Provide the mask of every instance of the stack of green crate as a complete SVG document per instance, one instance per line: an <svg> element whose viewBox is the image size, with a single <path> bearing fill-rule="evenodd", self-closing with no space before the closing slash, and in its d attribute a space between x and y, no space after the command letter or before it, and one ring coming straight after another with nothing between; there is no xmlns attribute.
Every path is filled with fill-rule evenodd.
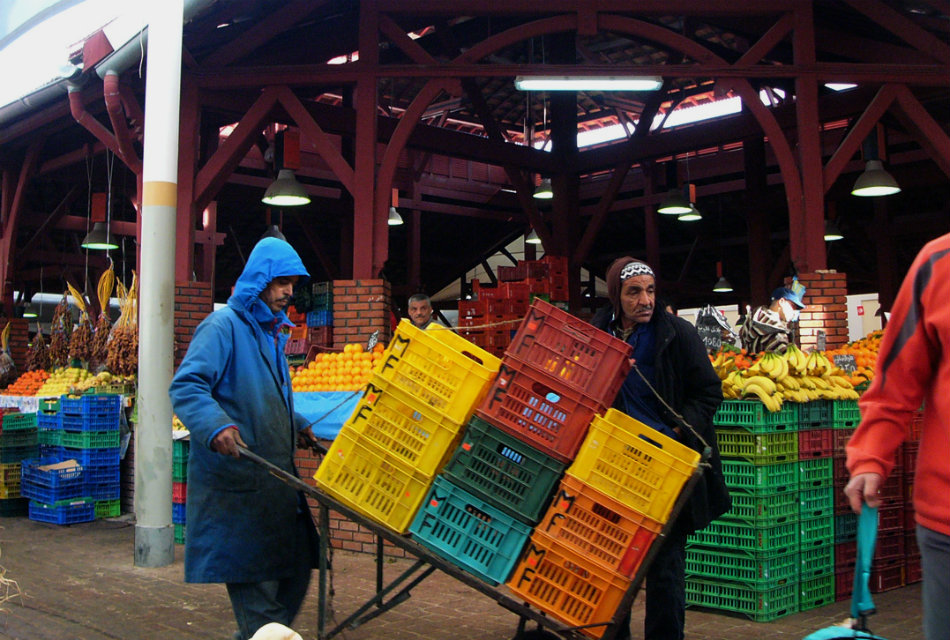
<svg viewBox="0 0 950 640"><path fill-rule="evenodd" d="M173 511L174 543L184 545L186 532L184 488L187 482L188 461L190 442L186 439L175 439L173 443L173 467L172 471L173 491ZM174 495L176 484L179 489L179 496Z"/></svg>
<svg viewBox="0 0 950 640"><path fill-rule="evenodd" d="M769 621L798 611L801 560L799 538L798 407L789 403L777 412L768 412L759 400L726 400L714 419L722 460L724 476L733 500L732 510L688 539L686 565L688 606L702 606L742 613L757 621Z"/></svg>

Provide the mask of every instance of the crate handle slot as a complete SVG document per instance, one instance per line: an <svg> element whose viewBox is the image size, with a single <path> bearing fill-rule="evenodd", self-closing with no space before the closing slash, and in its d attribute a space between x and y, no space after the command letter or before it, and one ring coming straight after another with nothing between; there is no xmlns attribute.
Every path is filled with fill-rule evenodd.
<svg viewBox="0 0 950 640"><path fill-rule="evenodd" d="M565 334L570 334L574 339L588 343L592 340L592 332L585 331L579 327L569 324L565 324L562 330Z"/></svg>
<svg viewBox="0 0 950 640"><path fill-rule="evenodd" d="M663 450L663 445L657 441L654 440L648 436L644 434L639 434L639 438L656 447Z"/></svg>
<svg viewBox="0 0 950 640"><path fill-rule="evenodd" d="M532 384L532 390L537 396L542 396L551 403L558 403L562 398L552 389L537 381Z"/></svg>
<svg viewBox="0 0 950 640"><path fill-rule="evenodd" d="M492 523L493 519L490 515L471 504L465 504L465 512L473 516L484 523L488 524Z"/></svg>
<svg viewBox="0 0 950 640"><path fill-rule="evenodd" d="M476 355L468 351L462 351L461 354L465 356L479 364L484 366L484 360Z"/></svg>

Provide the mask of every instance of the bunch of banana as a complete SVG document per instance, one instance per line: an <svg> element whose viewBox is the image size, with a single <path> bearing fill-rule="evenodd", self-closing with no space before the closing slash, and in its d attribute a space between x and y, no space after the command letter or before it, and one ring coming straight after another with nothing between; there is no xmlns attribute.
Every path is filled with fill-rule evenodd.
<svg viewBox="0 0 950 640"><path fill-rule="evenodd" d="M827 378L835 367L829 359L822 352L816 351L812 351L806 358L805 372L809 375L815 377Z"/></svg>
<svg viewBox="0 0 950 640"><path fill-rule="evenodd" d="M755 364L750 368L750 372L755 366L762 374L779 383L789 376L789 364L785 358L773 352L765 352Z"/></svg>
<svg viewBox="0 0 950 640"><path fill-rule="evenodd" d="M740 397L746 397L755 396L761 401L770 412L775 412L780 410L783 402L783 396L778 390L776 383L769 377L762 375L754 375L750 377L743 378L744 383L741 389Z"/></svg>
<svg viewBox="0 0 950 640"><path fill-rule="evenodd" d="M722 379L722 385L723 397L729 399L736 399L740 398L743 385L743 379L740 371L736 370L733 370Z"/></svg>
<svg viewBox="0 0 950 640"><path fill-rule="evenodd" d="M797 375L802 375L805 371L807 364L807 360L808 356L792 343L787 346L785 353L781 356L785 359L789 366L790 371Z"/></svg>
<svg viewBox="0 0 950 640"><path fill-rule="evenodd" d="M725 351L720 351L712 361L712 366L721 380L725 380L728 375L737 369L734 357Z"/></svg>

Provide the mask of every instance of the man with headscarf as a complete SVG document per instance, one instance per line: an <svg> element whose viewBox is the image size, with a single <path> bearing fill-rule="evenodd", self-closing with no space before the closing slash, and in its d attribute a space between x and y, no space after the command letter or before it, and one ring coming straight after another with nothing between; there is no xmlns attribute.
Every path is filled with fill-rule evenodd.
<svg viewBox="0 0 950 640"><path fill-rule="evenodd" d="M790 287L778 287L772 293L769 305L759 307L747 314L746 320L740 326L739 336L743 347L750 353L772 352L783 353L793 340L793 331L790 325L798 320L801 311L805 306L803 299L805 288L796 277Z"/></svg>
<svg viewBox="0 0 950 640"><path fill-rule="evenodd" d="M184 359L171 382L170 393L174 411L191 432L186 508L185 582L225 582L238 626L234 639L246 640L268 622L291 625L304 599L318 555L316 531L304 496L257 464L240 456L238 446L245 447L295 476L294 447L314 439L306 419L294 410L288 363L283 353L291 324L285 312L298 278L309 276L296 251L285 241L270 236L257 242L226 306L207 316L197 328Z"/></svg>
<svg viewBox="0 0 950 640"><path fill-rule="evenodd" d="M595 326L630 344L633 350L633 366L614 402L614 407L700 453L708 446L710 450L710 464L650 566L646 579L646 610L643 635L646 640L681 640L684 636L685 606L685 547L687 534L701 529L730 508L731 500L725 485L712 418L722 401L721 382L710 364L705 347L696 330L690 323L656 306L656 277L650 265L630 257L623 257L613 262L608 269L606 279L610 305L599 310L591 322ZM623 640L630 637L629 617L616 638Z"/></svg>

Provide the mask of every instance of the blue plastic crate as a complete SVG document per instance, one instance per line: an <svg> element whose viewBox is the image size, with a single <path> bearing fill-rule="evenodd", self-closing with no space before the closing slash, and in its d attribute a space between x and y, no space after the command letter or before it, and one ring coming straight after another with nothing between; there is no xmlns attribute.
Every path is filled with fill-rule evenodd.
<svg viewBox="0 0 950 640"><path fill-rule="evenodd" d="M57 469L41 469L40 467L56 464L60 460L54 459L40 458L42 459L31 459L23 461L21 468L21 482L54 489L71 485L82 485L83 479L83 467L79 465Z"/></svg>
<svg viewBox="0 0 950 640"><path fill-rule="evenodd" d="M96 416L117 415L121 407L121 396L117 394L87 394L74 398L63 395L60 402L60 413L64 415L83 415Z"/></svg>
<svg viewBox="0 0 950 640"><path fill-rule="evenodd" d="M81 483L66 485L54 488L46 487L28 482L21 483L20 492L22 497L31 499L42 503L51 504L58 501L86 497L84 490L85 486Z"/></svg>
<svg viewBox="0 0 950 640"><path fill-rule="evenodd" d="M59 413L52 414L46 413L37 413L37 425L40 430L53 430L62 429L63 427L62 415Z"/></svg>
<svg viewBox="0 0 950 640"><path fill-rule="evenodd" d="M66 500L53 504L47 504L31 501L29 507L29 519L36 521L62 525L93 521L95 517L95 503L92 499L82 498L75 500Z"/></svg>
<svg viewBox="0 0 950 640"><path fill-rule="evenodd" d="M83 485L84 489L82 495L90 497L94 500L99 501L103 501L112 500L120 498L120 484L117 482L93 483L85 482Z"/></svg>
<svg viewBox="0 0 950 640"><path fill-rule="evenodd" d="M333 315L331 310L320 310L316 311L311 311L306 314L306 322L307 326L314 327L331 326L333 323Z"/></svg>
<svg viewBox="0 0 950 640"><path fill-rule="evenodd" d="M84 469L84 482L88 484L115 484L119 483L120 475L120 470L118 464L111 464L102 466L86 466Z"/></svg>
<svg viewBox="0 0 950 640"><path fill-rule="evenodd" d="M186 504L180 503L172 503L172 524L186 524Z"/></svg>
<svg viewBox="0 0 950 640"><path fill-rule="evenodd" d="M63 452L62 454L64 459L76 459L84 466L107 466L111 465L118 466L120 449L119 447L105 448L77 448L63 447Z"/></svg>
<svg viewBox="0 0 950 640"><path fill-rule="evenodd" d="M118 431L120 422L118 413L110 415L61 415L62 419L63 429L70 431Z"/></svg>
<svg viewBox="0 0 950 640"><path fill-rule="evenodd" d="M494 585L504 582L512 571L531 532L531 527L506 514L490 503L477 497L458 487L446 478L439 476L434 481L409 530L417 541L458 566Z"/></svg>

